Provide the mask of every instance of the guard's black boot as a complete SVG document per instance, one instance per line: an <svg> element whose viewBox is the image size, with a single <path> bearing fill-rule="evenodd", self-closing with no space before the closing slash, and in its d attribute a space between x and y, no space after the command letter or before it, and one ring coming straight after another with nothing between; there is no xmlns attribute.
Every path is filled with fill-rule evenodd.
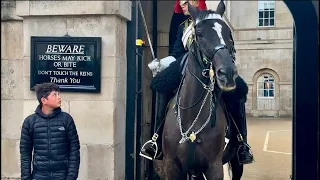
<svg viewBox="0 0 320 180"><path fill-rule="evenodd" d="M250 164L255 162L254 159L252 152L250 148L251 148L247 143L243 141L242 143L241 141L237 151L237 155L239 163L240 164Z"/></svg>
<svg viewBox="0 0 320 180"><path fill-rule="evenodd" d="M237 134L237 139L239 143L239 145L237 151L237 155L239 163L240 164L249 164L254 162L254 158L252 152L250 148L251 148L247 143L247 127L246 122L245 103L245 99L241 99L240 101L236 101L237 103L238 104L234 104L234 108L236 108L231 111L232 112L232 116L234 119L239 129L240 133L241 134L235 133L232 134L235 135Z"/></svg>
<svg viewBox="0 0 320 180"><path fill-rule="evenodd" d="M157 104L158 104L157 108L156 121L155 123L156 131L153 136L151 140L147 141L142 147L141 152L140 150L140 155L150 160L159 159L157 160L162 160L163 156L162 155L162 135L164 124L164 120L166 112L168 102L170 101L170 95L158 93L158 99Z"/></svg>
<svg viewBox="0 0 320 180"><path fill-rule="evenodd" d="M235 79L237 88L232 92L223 92L222 96L228 111L231 115L234 120L238 128L238 130L231 119L229 126L231 134L230 141L232 145L232 149L236 148L237 155L239 164L249 164L254 162L254 158L249 146L247 143L247 130L246 117L245 106L246 98L248 91L248 87L244 80L239 76Z"/></svg>

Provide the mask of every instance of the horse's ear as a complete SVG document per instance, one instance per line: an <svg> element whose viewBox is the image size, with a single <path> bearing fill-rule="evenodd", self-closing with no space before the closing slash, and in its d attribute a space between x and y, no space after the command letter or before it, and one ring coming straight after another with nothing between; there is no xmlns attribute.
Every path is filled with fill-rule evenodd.
<svg viewBox="0 0 320 180"><path fill-rule="evenodd" d="M216 13L221 15L222 17L225 11L225 5L223 1L224 0L221 0L219 4L218 5L216 12Z"/></svg>
<svg viewBox="0 0 320 180"><path fill-rule="evenodd" d="M192 6L188 1L188 10L190 14L193 19L196 19L197 16L199 11L200 11L200 9L194 6Z"/></svg>

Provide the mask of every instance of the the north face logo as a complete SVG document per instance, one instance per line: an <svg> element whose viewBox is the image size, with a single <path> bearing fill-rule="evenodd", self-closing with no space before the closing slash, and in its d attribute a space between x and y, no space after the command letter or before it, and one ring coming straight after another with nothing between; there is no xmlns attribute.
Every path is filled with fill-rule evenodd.
<svg viewBox="0 0 320 180"><path fill-rule="evenodd" d="M61 131L65 131L65 128L63 127L57 128Z"/></svg>

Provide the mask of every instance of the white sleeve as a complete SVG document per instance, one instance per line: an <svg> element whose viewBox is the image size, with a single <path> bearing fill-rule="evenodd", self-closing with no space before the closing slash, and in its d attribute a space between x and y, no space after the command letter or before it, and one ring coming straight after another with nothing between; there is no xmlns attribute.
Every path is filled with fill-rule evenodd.
<svg viewBox="0 0 320 180"><path fill-rule="evenodd" d="M160 67L159 71L161 71L169 66L172 62L176 61L176 60L173 56L169 56L160 60Z"/></svg>

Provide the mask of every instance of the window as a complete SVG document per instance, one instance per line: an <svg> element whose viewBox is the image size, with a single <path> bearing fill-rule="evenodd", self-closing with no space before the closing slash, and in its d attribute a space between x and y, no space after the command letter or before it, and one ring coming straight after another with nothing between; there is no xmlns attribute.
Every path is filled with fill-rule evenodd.
<svg viewBox="0 0 320 180"><path fill-rule="evenodd" d="M260 76L257 81L257 97L260 98L274 98L275 96L275 84L274 77L272 75L268 74L264 74Z"/></svg>
<svg viewBox="0 0 320 180"><path fill-rule="evenodd" d="M275 1L258 1L258 7L259 19L258 17L259 25L257 26L261 27L275 26Z"/></svg>

